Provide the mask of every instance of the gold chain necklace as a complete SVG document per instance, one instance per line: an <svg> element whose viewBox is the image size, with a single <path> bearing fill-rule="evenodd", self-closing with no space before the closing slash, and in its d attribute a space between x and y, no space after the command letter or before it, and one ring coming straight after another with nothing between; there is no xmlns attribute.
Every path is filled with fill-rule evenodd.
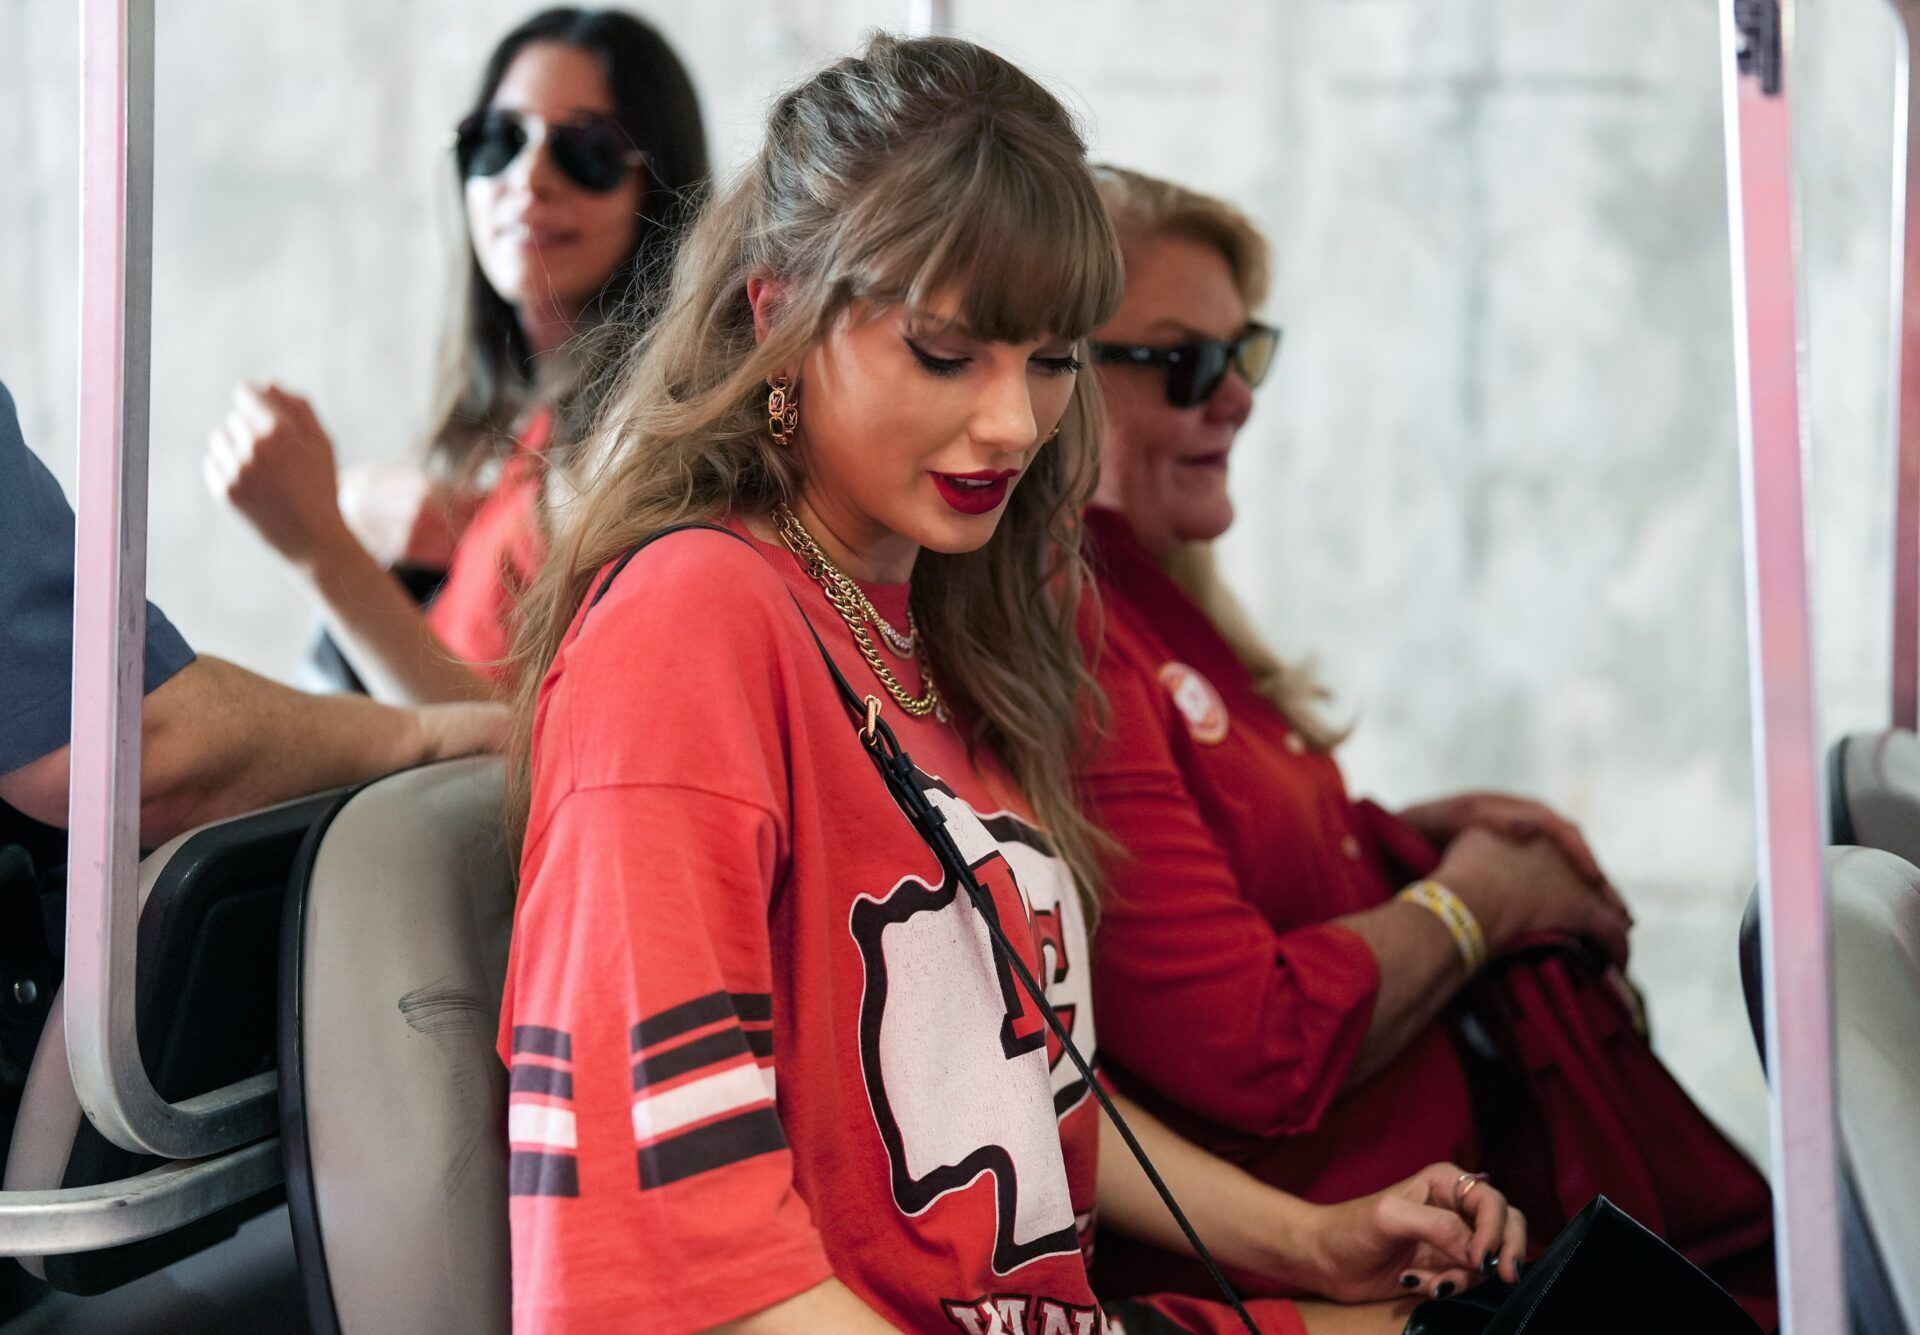
<svg viewBox="0 0 1920 1335"><path fill-rule="evenodd" d="M918 664L922 693L918 698L908 693L885 662L867 630L867 621L879 616L857 584L835 566L790 508L783 503L775 506L772 514L781 538L801 562L807 574L821 585L828 599L843 618L868 664L895 702L911 716L918 718L932 714L943 720L947 717L945 704L923 653ZM914 648L920 648L918 632L909 613L910 641Z"/></svg>
<svg viewBox="0 0 1920 1335"><path fill-rule="evenodd" d="M907 615L907 629L905 634L898 630L880 614L861 590L862 612L868 621L879 631L882 637L895 652L904 658L912 658L917 654L918 636L917 624L910 606Z"/></svg>
<svg viewBox="0 0 1920 1335"><path fill-rule="evenodd" d="M859 612L864 620L878 630L885 641L899 656L911 659L916 656L918 647L918 632L915 618L910 605L907 612L907 632L903 634L884 618L856 581L847 578L829 563L825 568L844 581L843 590L856 601ZM813 542L811 536L795 519L795 527L804 541Z"/></svg>

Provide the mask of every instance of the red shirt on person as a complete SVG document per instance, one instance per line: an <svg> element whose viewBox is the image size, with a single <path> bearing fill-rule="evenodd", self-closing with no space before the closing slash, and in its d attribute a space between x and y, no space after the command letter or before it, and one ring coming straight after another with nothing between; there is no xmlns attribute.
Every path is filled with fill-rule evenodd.
<svg viewBox="0 0 1920 1335"><path fill-rule="evenodd" d="M499 681L517 623L517 603L546 559L547 549L538 514L542 483L540 456L550 442L553 423L552 408L542 407L529 416L517 439L513 453L504 461L497 483L481 503L458 540L446 579L426 612L426 621L451 655L491 680Z"/></svg>
<svg viewBox="0 0 1920 1335"><path fill-rule="evenodd" d="M1119 514L1096 508L1088 513L1088 535L1100 598L1085 618L1088 658L1113 712L1084 780L1092 815L1126 851L1109 862L1110 892L1097 933L1094 990L1104 1052L1118 1084L1186 1135L1275 1185L1323 1204L1375 1192L1439 1160L1472 1164L1477 1156L1466 1075L1438 1025L1423 1032L1367 1083L1342 1091L1371 1020L1380 971L1368 945L1331 919L1384 904L1399 887L1379 838L1387 813L1350 799L1334 758L1304 745L1196 603L1158 566ZM1189 1262L1103 1233L1096 1280L1115 1293L1139 1286L1200 1289L1205 1274Z"/></svg>
<svg viewBox="0 0 1920 1335"><path fill-rule="evenodd" d="M852 682L878 685L822 592L785 549L700 530L671 535L642 550L575 622L542 685L535 730L533 788L499 1046L512 1071L509 1121L514 1310L516 1331L698 1331L774 1305L835 1275L902 1330L1013 1335L1237 1329L1227 1309L1184 1298L1108 1307L1103 1327L1086 1272L1099 1140L1097 1104L996 960L981 920L899 812L857 739L792 594ZM1087 1052L1094 1046L1083 918L1070 877L1004 773L969 752L957 727L886 711L961 847L994 894L1000 919ZM905 624L906 586L867 587L883 616ZM1256 1303L1265 1330L1302 1331L1291 1303ZM911 662L891 660L902 682L917 680Z"/></svg>

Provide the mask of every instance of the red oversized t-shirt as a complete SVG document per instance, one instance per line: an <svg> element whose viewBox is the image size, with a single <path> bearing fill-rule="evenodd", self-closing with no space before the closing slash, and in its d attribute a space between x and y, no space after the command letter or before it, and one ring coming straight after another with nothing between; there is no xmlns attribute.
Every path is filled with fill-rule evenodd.
<svg viewBox="0 0 1920 1335"><path fill-rule="evenodd" d="M994 955L981 919L901 816L860 745L789 592L796 594L851 682L878 687L822 593L783 549L707 531L675 533L640 551L575 625L543 684L536 726L533 794L499 1045L512 1070L509 1118L515 1330L693 1332L764 1309L835 1275L901 1329L991 1335L1089 1335L1101 1329L1081 1250L1092 1228L1098 1107ZM955 728L889 708L886 713L1018 946L1086 1051L1093 1051L1083 918L1068 874L1003 776L973 764ZM1181 1303L1108 1320L1107 1330L1233 1330L1225 1310ZM885 616L905 622L905 586L868 589ZM1290 1304L1260 1303L1265 1330L1300 1330Z"/></svg>
<svg viewBox="0 0 1920 1335"><path fill-rule="evenodd" d="M498 480L461 534L445 581L426 612L426 621L451 655L485 677L498 681L516 629L518 600L532 582L546 558L546 544L538 516L541 487L541 454L549 443L553 425L553 410L544 406L530 414L510 456L503 462Z"/></svg>
<svg viewBox="0 0 1920 1335"><path fill-rule="evenodd" d="M1325 1203L1372 1193L1436 1161L1476 1161L1468 1087L1458 1058L1438 1024L1429 1027L1365 1084L1342 1091L1371 1021L1380 972L1368 945L1332 919L1387 903L1402 874L1385 839L1421 841L1383 811L1350 799L1335 759L1306 745L1256 688L1248 671L1198 606L1154 561L1120 515L1097 507L1087 515L1100 615L1084 617L1087 654L1113 713L1092 755L1084 785L1093 816L1125 849L1109 866L1110 892L1096 942L1095 994L1103 1047L1119 1084L1191 1138L1286 1190ZM1197 1266L1105 1236L1096 1278L1111 1291L1204 1285Z"/></svg>

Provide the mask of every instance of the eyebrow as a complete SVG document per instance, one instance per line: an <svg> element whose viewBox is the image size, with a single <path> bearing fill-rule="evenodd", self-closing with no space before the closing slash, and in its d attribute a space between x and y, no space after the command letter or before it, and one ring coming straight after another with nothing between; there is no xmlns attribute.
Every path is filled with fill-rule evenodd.
<svg viewBox="0 0 1920 1335"><path fill-rule="evenodd" d="M908 310L905 314L904 323L907 333L914 336L939 337L950 336L976 342L989 342L962 320L952 317L944 317Z"/></svg>
<svg viewBox="0 0 1920 1335"><path fill-rule="evenodd" d="M1003 342L976 332L963 321L956 318L914 314L909 310L904 323L904 332L909 338L928 337L955 337L967 341L984 344ZM1039 342L1038 347L1048 347L1058 344L1075 344L1080 340L1060 335L1054 335Z"/></svg>

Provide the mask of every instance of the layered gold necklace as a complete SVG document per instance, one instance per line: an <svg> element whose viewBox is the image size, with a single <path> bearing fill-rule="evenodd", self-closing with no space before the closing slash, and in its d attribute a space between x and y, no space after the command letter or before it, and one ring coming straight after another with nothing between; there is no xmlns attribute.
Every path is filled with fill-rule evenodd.
<svg viewBox="0 0 1920 1335"><path fill-rule="evenodd" d="M831 604L844 620L864 658L894 701L913 718L934 715L944 721L947 711L928 662L911 609L904 635L886 622L857 583L835 565L789 507L783 503L774 507L773 518L782 540L801 562L807 574L821 586ZM917 698L906 691L885 661L867 628L870 624L905 657L916 658L922 692Z"/></svg>

